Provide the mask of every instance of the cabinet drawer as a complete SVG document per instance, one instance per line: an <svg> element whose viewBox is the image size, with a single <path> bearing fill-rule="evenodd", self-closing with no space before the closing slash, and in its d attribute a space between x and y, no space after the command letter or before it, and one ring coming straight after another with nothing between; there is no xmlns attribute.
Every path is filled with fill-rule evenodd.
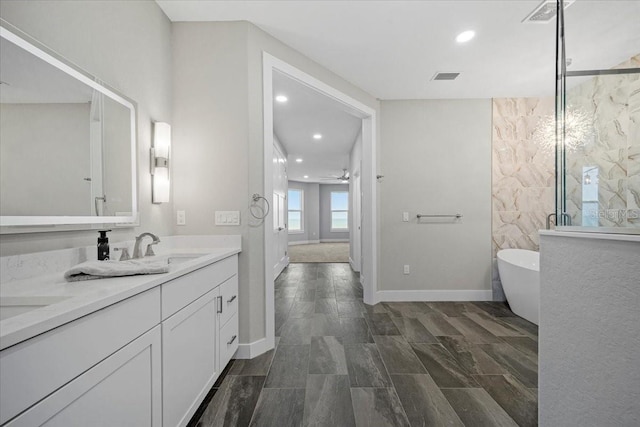
<svg viewBox="0 0 640 427"><path fill-rule="evenodd" d="M230 257L189 273L166 283L161 286L162 290L162 320L166 319L181 309L213 289L232 276L237 273L238 264L236 255Z"/></svg>
<svg viewBox="0 0 640 427"><path fill-rule="evenodd" d="M0 425L31 406L101 361L158 324L160 320L160 288L155 288L110 306L4 350L0 354Z"/></svg>
<svg viewBox="0 0 640 427"><path fill-rule="evenodd" d="M161 395L160 348L161 336L160 325L156 327L127 345L8 423L6 427L59 426L143 426L158 427L162 426L161 411Z"/></svg>
<svg viewBox="0 0 640 427"><path fill-rule="evenodd" d="M238 318L236 312L220 330L219 337L219 362L220 364L218 369L220 373L232 358L238 348Z"/></svg>
<svg viewBox="0 0 640 427"><path fill-rule="evenodd" d="M238 279L237 274L225 281L220 287L220 295L222 299L221 302L220 325L224 325L238 310Z"/></svg>

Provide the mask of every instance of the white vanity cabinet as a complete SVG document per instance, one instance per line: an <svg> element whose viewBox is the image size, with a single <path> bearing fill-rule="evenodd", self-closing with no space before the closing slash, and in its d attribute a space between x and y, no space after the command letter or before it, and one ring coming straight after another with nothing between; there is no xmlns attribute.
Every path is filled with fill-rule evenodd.
<svg viewBox="0 0 640 427"><path fill-rule="evenodd" d="M132 426L173 427L187 424L238 347L238 257L236 253L182 274L173 274L173 280L160 282L154 287L0 351L0 426Z"/></svg>
<svg viewBox="0 0 640 427"><path fill-rule="evenodd" d="M152 329L37 404L7 424L7 427L57 426L61 427L84 426L149 426L158 427L162 426L161 410L161 375L160 371L161 343L160 325Z"/></svg>
<svg viewBox="0 0 640 427"><path fill-rule="evenodd" d="M212 386L219 374L216 364L217 343L216 336L217 321L218 289L214 289L197 300L162 322L162 340L163 344L162 361L163 389L163 420L165 426L178 426L186 425Z"/></svg>
<svg viewBox="0 0 640 427"><path fill-rule="evenodd" d="M221 317L235 308L237 314L237 256L232 256L209 266L202 268L162 285L163 311L162 331L163 417L164 426L183 426L187 424L229 360L233 353L227 359L227 349L232 346L223 345L225 350L223 364L219 353L219 349L223 340L219 326L221 322L227 323L231 318ZM232 301L226 305L230 309L225 311L225 298ZM234 343L237 349L237 338Z"/></svg>
<svg viewBox="0 0 640 427"><path fill-rule="evenodd" d="M65 399L82 389L85 385L73 385L83 373L89 373L91 368L104 361L117 351L158 325L160 318L160 289L155 288L132 297L11 347L0 352L0 425L4 423L43 399L49 397L31 410L38 408L37 413L55 414L56 405L64 403L69 404ZM159 345L154 346L150 344L153 351L148 354L155 357L154 363L159 364ZM151 387L160 386L159 369L153 383L145 382ZM110 390L119 389L118 382L115 378L110 380ZM33 422L25 423L18 418L14 425L41 425ZM105 400L105 406L115 413L114 408L109 400ZM132 389L124 382L121 388L126 391ZM65 406L57 406L57 410L62 410ZM81 399L79 393L74 399ZM32 414L26 418L31 420ZM103 381L106 377L95 382ZM148 391L155 396L155 392ZM70 395L68 390L73 390Z"/></svg>
<svg viewBox="0 0 640 427"><path fill-rule="evenodd" d="M238 277L236 275L224 282L220 287L218 322L219 326L218 340L219 368L220 372L228 364L238 347Z"/></svg>

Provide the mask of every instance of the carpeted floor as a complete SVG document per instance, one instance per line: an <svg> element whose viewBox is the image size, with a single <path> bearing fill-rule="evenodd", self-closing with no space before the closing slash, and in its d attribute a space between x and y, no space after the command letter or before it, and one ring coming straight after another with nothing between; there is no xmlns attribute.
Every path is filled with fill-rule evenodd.
<svg viewBox="0 0 640 427"><path fill-rule="evenodd" d="M320 243L318 244L290 245L288 249L291 264L292 263L349 263L349 243Z"/></svg>

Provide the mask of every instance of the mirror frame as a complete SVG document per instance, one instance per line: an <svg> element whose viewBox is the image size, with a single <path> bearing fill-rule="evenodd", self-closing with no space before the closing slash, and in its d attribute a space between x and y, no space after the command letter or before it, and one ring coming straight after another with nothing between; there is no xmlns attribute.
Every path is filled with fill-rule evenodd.
<svg viewBox="0 0 640 427"><path fill-rule="evenodd" d="M135 102L100 82L96 77L78 67L49 48L13 26L4 20L0 19L0 37L5 39L39 58L129 109L131 126L130 130L131 178L132 210L128 216L0 216L1 234L50 231L57 231L92 228L91 225L102 226L109 224L124 226L136 226L139 222L139 213L137 199L137 107ZM51 229L43 229L42 226L62 226L64 227ZM81 226L75 228L68 226Z"/></svg>

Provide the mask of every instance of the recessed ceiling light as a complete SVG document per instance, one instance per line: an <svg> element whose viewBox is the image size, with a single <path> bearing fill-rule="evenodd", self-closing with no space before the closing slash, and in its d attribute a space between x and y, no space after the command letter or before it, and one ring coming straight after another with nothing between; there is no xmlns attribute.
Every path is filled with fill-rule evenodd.
<svg viewBox="0 0 640 427"><path fill-rule="evenodd" d="M298 163L304 162L303 161L303 159L301 158L297 158L294 160Z"/></svg>
<svg viewBox="0 0 640 427"><path fill-rule="evenodd" d="M275 98L276 101L282 103L287 102L288 100L288 98L284 95L277 95Z"/></svg>
<svg viewBox="0 0 640 427"><path fill-rule="evenodd" d="M475 37L475 32L471 30L469 30L461 33L456 37L456 41L459 43L465 43L469 41Z"/></svg>
<svg viewBox="0 0 640 427"><path fill-rule="evenodd" d="M320 140L322 137L322 135L318 133L317 133L313 135L313 139Z"/></svg>
<svg viewBox="0 0 640 427"><path fill-rule="evenodd" d="M302 177L306 179L310 177L308 175L304 175L304 176Z"/></svg>

